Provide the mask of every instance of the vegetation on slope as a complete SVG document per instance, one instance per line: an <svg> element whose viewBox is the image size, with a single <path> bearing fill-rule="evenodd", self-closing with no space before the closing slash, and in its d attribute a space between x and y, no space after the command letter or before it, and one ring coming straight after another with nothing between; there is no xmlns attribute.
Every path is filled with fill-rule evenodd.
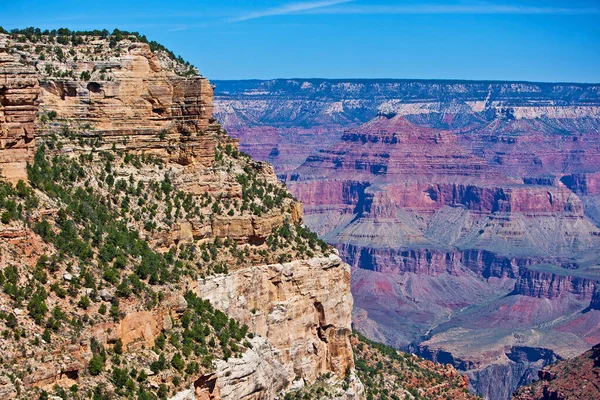
<svg viewBox="0 0 600 400"><path fill-rule="evenodd" d="M366 400L431 399L475 399L478 397L468 392L468 379L458 374L452 366L434 363L411 354L400 352L388 346L368 340L355 331L351 339L353 346L356 367L358 375L365 387Z"/></svg>
<svg viewBox="0 0 600 400"><path fill-rule="evenodd" d="M60 347L66 339L81 338L82 331L111 320L120 321L128 311L141 305L150 310L156 309L164 299L167 286L181 282L184 274L194 277L197 271L189 261L189 248L173 249L164 254L156 253L141 236L125 222L130 210L124 197L109 198L91 187L90 170L85 164L59 155L49 159L41 146L28 173L33 190L20 181L15 188L6 183L0 184L0 203L3 225L17 220L31 224L30 216L37 211L41 198L57 206L56 212L33 223L33 229L48 246L33 267L6 263L0 271L0 284L14 312L0 312L0 318L5 326L2 336L18 349L38 348L37 355L43 363L44 354ZM185 295L186 305L180 320L158 337L152 350L142 350L143 357L126 357L120 338L107 348L90 337L93 355L87 369L88 376L98 383L88 393L73 385L69 393L58 387L53 392L63 398L103 398L112 397L163 398L200 372L212 370L212 359L237 356L250 345L247 339L248 329L188 291ZM14 380L21 379L30 371L24 370L10 358L11 353L18 358L18 353L7 351L6 366ZM147 382L148 374L165 376L172 385L161 384L156 391ZM20 307L25 307L34 325L20 317ZM134 196L136 187L130 182L123 190ZM170 191L163 181L162 192Z"/></svg>
<svg viewBox="0 0 600 400"><path fill-rule="evenodd" d="M1 300L0 327L4 341L0 375L8 376L21 395L46 397L46 392L25 388L32 375L41 374L50 356L69 357L72 343L82 343L93 351L86 366L76 368L77 379L65 386L63 381L50 393L68 399L129 397L142 399L164 398L188 386L190 381L214 370L213 361L241 355L251 344L247 326L241 325L189 291L181 290L190 281L244 266L306 258L327 253L330 249L307 229L287 221L272 230L263 243L247 243L220 236L164 247L173 228L182 222L193 220L210 225L213 219L268 215L285 211L293 199L277 184L269 183L254 168L255 164L249 157L226 145L216 147L214 173L225 172L231 182L240 185L242 194L239 199L209 193L191 194L179 189L167 164L155 157L107 149L101 138L82 139L65 130L49 137L38 149L28 171L30 186L21 181L15 186L0 182L0 227L3 232L25 231L25 244L0 240L2 267L0 271ZM173 300L173 293L184 293L185 303L176 306L177 312L149 349L134 343L127 346L114 334L102 345L91 332L98 327L121 321L128 315L145 310L160 315L168 302ZM75 146L78 150L70 155L61 149Z"/></svg>
<svg viewBox="0 0 600 400"><path fill-rule="evenodd" d="M145 43L149 45L152 52L158 55L163 55L174 62L180 67L175 70L182 76L195 76L199 74L198 69L180 56L176 56L172 51L156 41L149 41L146 36L136 32L132 32L115 29L111 32L107 30L73 31L67 28L62 28L50 30L42 30L38 28L30 27L22 29L13 29L8 31L0 26L0 33L6 34L17 43L16 50L23 50L25 46L32 47L41 61L56 61L60 62L75 61L88 59L93 60L98 58L101 53L108 54L119 57L121 53L120 46L133 42ZM65 70L61 71L53 69L47 71L49 75L58 76L59 73L68 74L73 71Z"/></svg>

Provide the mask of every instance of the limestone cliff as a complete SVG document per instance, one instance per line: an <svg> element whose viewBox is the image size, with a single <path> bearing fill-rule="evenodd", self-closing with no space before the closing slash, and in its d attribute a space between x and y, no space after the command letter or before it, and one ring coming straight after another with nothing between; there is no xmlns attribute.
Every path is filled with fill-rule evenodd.
<svg viewBox="0 0 600 400"><path fill-rule="evenodd" d="M279 371L290 382L300 379L313 383L320 375L330 372L343 376L354 367L349 339L352 305L352 297L348 290L350 279L350 269L335 254L325 258L241 269L226 276L215 276L199 282L199 295L208 299L216 306L249 326L252 331L266 338L277 351L277 358L284 369ZM261 389L274 393L278 385L273 382ZM238 396L242 398L256 390ZM248 383L241 381L240 385Z"/></svg>
<svg viewBox="0 0 600 400"><path fill-rule="evenodd" d="M0 167L3 180L28 180L31 186L0 184L0 286L0 322L4 327L0 391L6 398L45 396L50 390L60 397L119 398L133 395L201 399L273 399L294 385L309 385L327 374L337 381L355 374L350 342L352 301L349 269L317 236L302 226L302 208L277 180L272 168L243 154L212 116L212 87L209 80L136 34L80 33L62 31L46 34L28 32L0 36ZM360 398L360 381L340 392L347 398Z"/></svg>

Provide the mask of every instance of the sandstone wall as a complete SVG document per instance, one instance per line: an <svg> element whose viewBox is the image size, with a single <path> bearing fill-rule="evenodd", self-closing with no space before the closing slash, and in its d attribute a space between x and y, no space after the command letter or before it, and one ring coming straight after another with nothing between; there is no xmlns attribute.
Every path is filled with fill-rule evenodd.
<svg viewBox="0 0 600 400"><path fill-rule="evenodd" d="M534 297L553 299L569 294L573 295L579 300L592 301L595 288L596 280L573 276L556 274L549 272L545 272L525 269L517 279L514 290L512 294L519 294Z"/></svg>
<svg viewBox="0 0 600 400"><path fill-rule="evenodd" d="M250 327L250 331L266 339L275 350L274 355L275 360L263 360L266 364L280 363L288 383L300 378L310 384L321 374L331 372L341 377L354 366L349 338L353 301L350 292L350 268L335 255L331 257L241 269L225 276L218 276L199 281L198 292L200 296L209 300L218 308ZM223 398L235 399L240 398L272 398L279 387L275 381L265 383L259 368L235 380L227 379L227 396L221 391ZM261 389L245 397L248 386L257 386L256 382L264 382L258 385ZM278 375L271 375L272 380Z"/></svg>
<svg viewBox="0 0 600 400"><path fill-rule="evenodd" d="M151 51L147 44L128 42L120 48L118 55L108 48L106 41L96 40L74 48L76 61L41 60L38 55L27 49L15 51L5 35L0 35L0 150L0 166L3 176L13 181L26 178L25 164L32 160L36 140L48 141L47 134L74 133L83 140L96 138L102 136L104 144L128 150L153 154L183 165L199 162L210 165L214 157L214 142L209 138L204 140L197 138L208 130L219 129L213 122L213 87L206 78L198 76L189 77L179 76ZM73 71L70 75L58 75L55 71ZM90 79L83 79L81 73L90 73ZM89 53L96 54L96 48L101 50L97 56L90 58ZM55 113L56 117L48 118L51 113ZM54 52L54 46L47 51ZM68 53L69 47L62 50Z"/></svg>
<svg viewBox="0 0 600 400"><path fill-rule="evenodd" d="M15 182L21 179L26 179L26 162L33 156L35 144L34 123L37 110L37 102L40 90L35 69L22 63L19 56L7 53L8 43L5 36L0 35L0 174L9 180Z"/></svg>

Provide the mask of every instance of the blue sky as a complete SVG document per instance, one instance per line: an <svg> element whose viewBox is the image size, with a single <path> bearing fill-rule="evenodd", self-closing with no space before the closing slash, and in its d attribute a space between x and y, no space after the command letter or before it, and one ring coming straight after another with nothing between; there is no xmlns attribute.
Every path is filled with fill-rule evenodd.
<svg viewBox="0 0 600 400"><path fill-rule="evenodd" d="M114 0L1 0L0 5L0 25L7 29L33 26L48 29L63 27L74 29L120 29L138 31L162 43L197 66L203 74L211 79L275 78L280 77L481 79L547 81L600 82L600 0L545 1L499 0L492 1L462 0L417 2L408 0L276 0L269 1L249 0L144 1Z"/></svg>

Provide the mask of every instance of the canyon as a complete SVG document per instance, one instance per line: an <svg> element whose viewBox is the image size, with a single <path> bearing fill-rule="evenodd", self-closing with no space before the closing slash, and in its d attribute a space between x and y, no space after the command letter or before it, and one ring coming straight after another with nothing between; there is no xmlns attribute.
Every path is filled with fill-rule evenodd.
<svg viewBox="0 0 600 400"><path fill-rule="evenodd" d="M70 400L120 398L188 400L283 399L358 400L378 395L409 398L443 395L450 398L473 399L468 378L459 374L455 368L391 349L352 332L351 266L304 224L303 207L279 181L272 166L240 151L239 141L230 136L214 116L214 86L197 69L161 45L135 32L22 29L6 32L0 27L0 378L0 394L8 399L29 398ZM576 282L577 287L587 294L589 284Z"/></svg>
<svg viewBox="0 0 600 400"><path fill-rule="evenodd" d="M515 389L537 378L537 370L560 359L578 356L600 341L600 268L598 246L600 242L600 85L563 83L375 80L280 79L263 81L215 81L214 115L240 143L240 150L274 165L277 176L304 205L304 223L335 247L352 269L353 326L367 337L442 363L451 363L470 377L470 389L488 399L508 399Z"/></svg>

